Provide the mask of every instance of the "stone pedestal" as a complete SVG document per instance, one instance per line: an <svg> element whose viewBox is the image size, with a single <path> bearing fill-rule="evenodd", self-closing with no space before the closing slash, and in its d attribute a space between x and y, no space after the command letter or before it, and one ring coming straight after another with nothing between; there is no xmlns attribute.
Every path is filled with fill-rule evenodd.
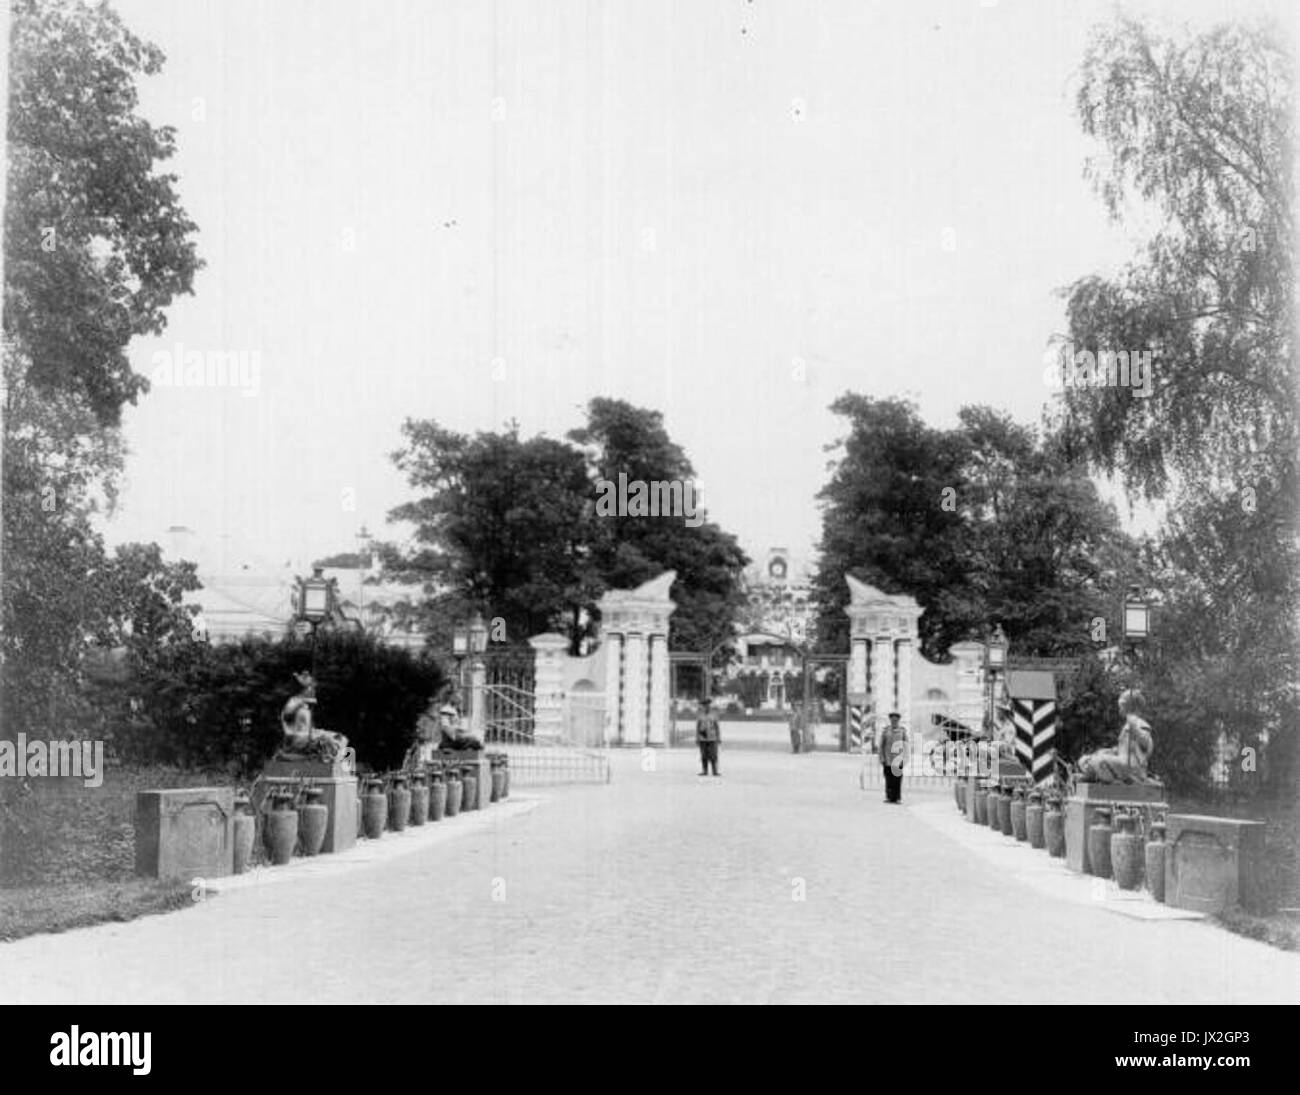
<svg viewBox="0 0 1300 1095"><path fill-rule="evenodd" d="M357 832L357 780L342 762L272 760L264 767L261 780L254 792L252 804L255 815L261 816L263 804L275 786L300 784L305 779L324 791L322 802L330 810L325 837L321 850L322 854L347 850L355 845Z"/></svg>
<svg viewBox="0 0 1300 1095"><path fill-rule="evenodd" d="M194 788L142 791L137 794L135 826L135 864L137 874L162 879L184 879L219 877L233 873L233 788L220 788Z"/></svg>
<svg viewBox="0 0 1300 1095"><path fill-rule="evenodd" d="M1193 815L1172 814L1167 817L1167 841L1165 851L1165 902L1172 906L1196 910L1213 915L1238 905L1250 912L1262 912L1262 878L1265 826L1262 822Z"/></svg>
<svg viewBox="0 0 1300 1095"><path fill-rule="evenodd" d="M1092 874L1087 845L1087 831L1094 823L1098 809L1120 806L1138 805L1160 811L1168 810L1164 801L1165 791L1162 784L1131 784L1078 783L1076 793L1065 802L1066 865L1073 871Z"/></svg>

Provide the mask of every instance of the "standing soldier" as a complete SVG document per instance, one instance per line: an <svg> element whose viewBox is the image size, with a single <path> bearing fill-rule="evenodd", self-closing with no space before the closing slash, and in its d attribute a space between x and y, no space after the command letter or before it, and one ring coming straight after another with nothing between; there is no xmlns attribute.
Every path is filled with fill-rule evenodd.
<svg viewBox="0 0 1300 1095"><path fill-rule="evenodd" d="M710 765L714 776L719 776L717 768L720 737L720 729L718 719L712 712L712 699L707 696L700 700L701 714L696 727L696 737L699 748L702 768L700 776L708 775Z"/></svg>
<svg viewBox="0 0 1300 1095"><path fill-rule="evenodd" d="M880 755L885 785L885 803L901 803L902 773L907 757L908 734L901 724L901 716L898 711L889 712L889 725L881 732L880 747Z"/></svg>

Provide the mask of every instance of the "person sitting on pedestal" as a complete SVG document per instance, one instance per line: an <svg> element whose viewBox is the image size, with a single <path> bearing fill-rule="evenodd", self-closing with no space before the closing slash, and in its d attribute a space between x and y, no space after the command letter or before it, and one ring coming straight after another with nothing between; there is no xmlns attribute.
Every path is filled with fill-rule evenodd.
<svg viewBox="0 0 1300 1095"><path fill-rule="evenodd" d="M1078 781L1085 782L1133 784L1155 782L1148 777L1147 768L1154 746L1154 737L1150 726L1140 714L1146 709L1141 693L1135 690L1127 690L1119 696L1119 708L1126 721L1120 731L1116 748L1099 750L1084 756L1078 762Z"/></svg>

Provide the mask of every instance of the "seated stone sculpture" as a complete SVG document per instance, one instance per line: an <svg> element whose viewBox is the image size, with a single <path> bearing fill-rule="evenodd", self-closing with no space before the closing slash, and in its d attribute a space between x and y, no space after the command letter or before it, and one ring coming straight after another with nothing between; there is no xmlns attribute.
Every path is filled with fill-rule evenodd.
<svg viewBox="0 0 1300 1095"><path fill-rule="evenodd" d="M1154 737L1150 726L1140 714L1145 708L1140 692L1129 690L1119 697L1119 708L1126 721L1120 731L1116 748L1098 750L1079 759L1077 779L1083 782L1133 784L1155 782L1147 775L1147 767L1154 748Z"/></svg>
<svg viewBox="0 0 1300 1095"><path fill-rule="evenodd" d="M348 744L346 736L314 727L312 719L312 706L316 703L315 682L308 672L294 675L301 690L286 702L281 715L283 734L281 746L276 755L276 760L314 760L332 762L344 756Z"/></svg>
<svg viewBox="0 0 1300 1095"><path fill-rule="evenodd" d="M457 709L452 704L447 704L440 708L437 745L439 749L457 751L482 751L484 744L470 733L464 725L464 721Z"/></svg>

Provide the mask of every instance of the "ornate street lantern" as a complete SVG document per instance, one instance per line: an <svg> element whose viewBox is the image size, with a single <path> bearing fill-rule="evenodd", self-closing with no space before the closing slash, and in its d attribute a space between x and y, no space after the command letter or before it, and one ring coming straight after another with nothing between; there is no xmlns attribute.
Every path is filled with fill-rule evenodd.
<svg viewBox="0 0 1300 1095"><path fill-rule="evenodd" d="M1005 671L1009 642L1000 624L996 624L986 639L985 646L986 728L989 735L996 735L997 727L996 702L996 679L998 674Z"/></svg>
<svg viewBox="0 0 1300 1095"><path fill-rule="evenodd" d="M488 629L477 609L468 621L457 624L453 630L453 655L459 659L471 654L482 654L487 648Z"/></svg>
<svg viewBox="0 0 1300 1095"><path fill-rule="evenodd" d="M1006 665L1006 659L1009 642L1000 624L996 624L985 645L986 663L986 669L992 673L1002 672Z"/></svg>
<svg viewBox="0 0 1300 1095"><path fill-rule="evenodd" d="M475 654L481 654L487 649L488 629L480 613L476 610L468 625L468 634L470 651Z"/></svg>
<svg viewBox="0 0 1300 1095"><path fill-rule="evenodd" d="M330 615L330 601L331 581L323 576L323 567L314 566L312 578L299 580L299 616L315 626Z"/></svg>
<svg viewBox="0 0 1300 1095"><path fill-rule="evenodd" d="M1151 606L1142 596L1139 587L1133 586L1123 604L1123 629L1124 639L1128 642L1143 642L1149 637Z"/></svg>

